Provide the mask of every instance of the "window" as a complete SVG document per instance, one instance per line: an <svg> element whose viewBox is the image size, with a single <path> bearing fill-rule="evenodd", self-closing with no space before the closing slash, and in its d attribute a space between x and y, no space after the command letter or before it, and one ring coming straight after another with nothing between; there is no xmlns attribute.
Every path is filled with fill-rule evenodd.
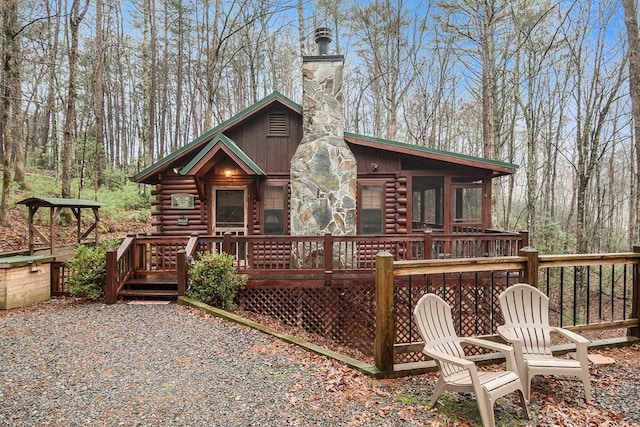
<svg viewBox="0 0 640 427"><path fill-rule="evenodd" d="M382 185L364 185L360 187L360 210L361 220L360 222L361 234L383 234L384 230L384 193Z"/></svg>
<svg viewBox="0 0 640 427"><path fill-rule="evenodd" d="M444 177L414 177L412 180L412 229L417 230L431 228L443 228L444 208L443 198L444 190Z"/></svg>
<svg viewBox="0 0 640 427"><path fill-rule="evenodd" d="M262 198L263 202L263 233L266 235L284 235L286 232L286 219L285 208L286 194L284 185L267 185L263 187L263 194Z"/></svg>
<svg viewBox="0 0 640 427"><path fill-rule="evenodd" d="M245 193L243 189L216 189L215 194L215 222L216 228L241 228L245 227L245 217L244 219L245 210L244 197Z"/></svg>

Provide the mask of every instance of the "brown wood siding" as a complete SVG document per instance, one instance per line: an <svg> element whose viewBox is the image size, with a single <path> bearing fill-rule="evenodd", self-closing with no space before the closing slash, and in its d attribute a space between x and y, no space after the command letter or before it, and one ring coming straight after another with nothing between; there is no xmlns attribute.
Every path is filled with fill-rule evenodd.
<svg viewBox="0 0 640 427"><path fill-rule="evenodd" d="M268 176L289 174L290 161L302 137L302 124L301 117L286 110L270 109L254 117L252 121L246 122L241 125L226 132L227 136L235 142ZM267 136L269 124L269 114L273 112L285 114L287 118L288 128L288 136Z"/></svg>
<svg viewBox="0 0 640 427"><path fill-rule="evenodd" d="M399 155L393 152L387 151L383 151L355 145L350 145L352 152L356 158L357 164L357 170L359 175L364 174L373 174L397 173L401 167Z"/></svg>
<svg viewBox="0 0 640 427"><path fill-rule="evenodd" d="M206 234L207 230L206 217L205 213L206 209L199 197L197 189L192 177L183 177L175 175L164 174L160 184L156 185L156 189L152 191L152 195L155 195L155 199L152 203L155 209L152 213L152 224L157 228L153 235L174 236L178 236L189 235L194 232L201 234ZM171 207L171 195L176 193L185 194L189 194L194 196L194 209L177 209ZM187 219L189 225L178 225L178 217L183 217Z"/></svg>

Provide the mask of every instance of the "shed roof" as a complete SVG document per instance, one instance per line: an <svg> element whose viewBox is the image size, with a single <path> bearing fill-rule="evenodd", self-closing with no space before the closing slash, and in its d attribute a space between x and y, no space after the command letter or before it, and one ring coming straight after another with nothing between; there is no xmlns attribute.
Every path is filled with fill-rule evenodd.
<svg viewBox="0 0 640 427"><path fill-rule="evenodd" d="M35 207L58 207L63 208L67 207L74 208L98 208L104 204L95 201L79 199L59 198L37 197L32 197L20 201L16 203Z"/></svg>

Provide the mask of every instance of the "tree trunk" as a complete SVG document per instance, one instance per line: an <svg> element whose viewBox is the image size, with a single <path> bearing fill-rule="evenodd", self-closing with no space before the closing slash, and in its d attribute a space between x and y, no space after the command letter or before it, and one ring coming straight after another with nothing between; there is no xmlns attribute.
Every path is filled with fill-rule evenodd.
<svg viewBox="0 0 640 427"><path fill-rule="evenodd" d="M15 116L14 107L20 108L20 103L13 100L20 94L20 65L18 61L18 47L17 43L18 27L18 4L16 0L5 2L2 12L2 26L4 30L3 39L3 77L2 100L0 104L0 132L2 155L2 170L3 174L2 183L2 193L0 201L0 224L4 226L8 225L9 196L11 192L12 169L11 155L15 151L16 137L14 133L17 126L11 123Z"/></svg>
<svg viewBox="0 0 640 427"><path fill-rule="evenodd" d="M104 59L102 32L102 1L96 1L95 12L96 25L95 44L95 75L94 98L94 109L96 133L96 149L96 168L95 173L96 189L104 183L104 176L103 172L104 166L104 148L105 144L104 131L105 126L104 119Z"/></svg>
<svg viewBox="0 0 640 427"><path fill-rule="evenodd" d="M148 112L148 125L147 127L148 131L147 135L148 141L148 155L151 164L156 158L155 143L156 100L157 80L157 33L155 11L155 0L148 0L150 39L149 51L150 57L149 71L150 77Z"/></svg>
<svg viewBox="0 0 640 427"><path fill-rule="evenodd" d="M635 209L631 208L630 229L630 243L636 243L640 238L640 217L637 211L640 206L640 35L637 16L638 14L634 0L622 0L625 13L625 20L629 47L628 51L629 59L629 77L630 95L632 103L632 111L633 119L636 161L635 192L635 198L630 203Z"/></svg>
<svg viewBox="0 0 640 427"><path fill-rule="evenodd" d="M82 10L80 10L80 0L73 0L69 17L70 38L69 61L68 93L66 103L65 121L64 125L63 136L62 169L62 187L61 194L63 198L71 198L72 165L73 145L76 129L76 88L78 61L78 47L79 43L78 36L79 26L88 8L89 2L85 3Z"/></svg>

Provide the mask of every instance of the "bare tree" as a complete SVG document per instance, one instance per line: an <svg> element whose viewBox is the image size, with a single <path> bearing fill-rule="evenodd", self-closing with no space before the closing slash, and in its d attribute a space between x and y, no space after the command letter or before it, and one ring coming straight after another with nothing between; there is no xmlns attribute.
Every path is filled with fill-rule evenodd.
<svg viewBox="0 0 640 427"><path fill-rule="evenodd" d="M422 54L425 25L414 11L429 7L420 2L408 4L401 0L377 0L365 5L354 5L351 9L351 31L360 37L358 53L367 77L366 89L370 94L370 102L368 106L372 114L374 127L372 131L373 136L394 139L401 137L399 122L404 99L411 90L425 59Z"/></svg>
<svg viewBox="0 0 640 427"><path fill-rule="evenodd" d="M584 2L572 25L575 33L567 36L571 39L570 62L575 79L574 98L576 105L576 124L575 147L576 159L573 165L576 176L576 250L580 253L587 253L589 249L586 229L590 226L587 201L590 185L595 173L600 169L605 153L610 147L611 139L606 137L607 127L609 123L611 110L619 96L620 89L625 80L624 68L626 61L608 57L605 40L608 25L612 16L611 4L607 2L594 5L590 2ZM593 24L589 21L593 15L590 10L591 6L599 8L596 37L590 44L587 39L590 35L588 30Z"/></svg>
<svg viewBox="0 0 640 427"><path fill-rule="evenodd" d="M3 166L2 194L0 204L0 225L8 225L8 207L12 176L13 171L11 157L19 145L17 141L21 138L20 131L22 123L21 118L20 90L21 74L20 68L18 36L20 30L18 24L18 0L5 1L2 11L2 52L3 66L1 79L2 87L0 109L0 138L2 138L0 146Z"/></svg>
<svg viewBox="0 0 640 427"><path fill-rule="evenodd" d="M103 184L104 180L103 170L104 168L104 150L105 142L104 129L105 125L104 116L104 63L102 13L102 0L96 1L95 10L96 27L95 34L95 46L94 93L93 101L94 105L96 150L96 157L95 183L97 188Z"/></svg>
<svg viewBox="0 0 640 427"><path fill-rule="evenodd" d="M625 14L625 20L627 32L629 64L629 87L632 106L632 111L634 131L633 134L635 146L636 162L635 171L636 169L635 184L633 188L630 206L630 242L638 242L640 239L640 215L638 215L638 209L640 206L640 34L638 24L638 13L635 0L622 0Z"/></svg>
<svg viewBox="0 0 640 427"><path fill-rule="evenodd" d="M79 55L79 26L84 17L89 5L88 1L81 6L81 0L73 0L68 18L70 44L68 54L68 65L69 73L64 127L63 134L62 169L62 189L61 194L63 198L71 198L72 163L73 151L73 142L76 135L76 110L78 57Z"/></svg>

